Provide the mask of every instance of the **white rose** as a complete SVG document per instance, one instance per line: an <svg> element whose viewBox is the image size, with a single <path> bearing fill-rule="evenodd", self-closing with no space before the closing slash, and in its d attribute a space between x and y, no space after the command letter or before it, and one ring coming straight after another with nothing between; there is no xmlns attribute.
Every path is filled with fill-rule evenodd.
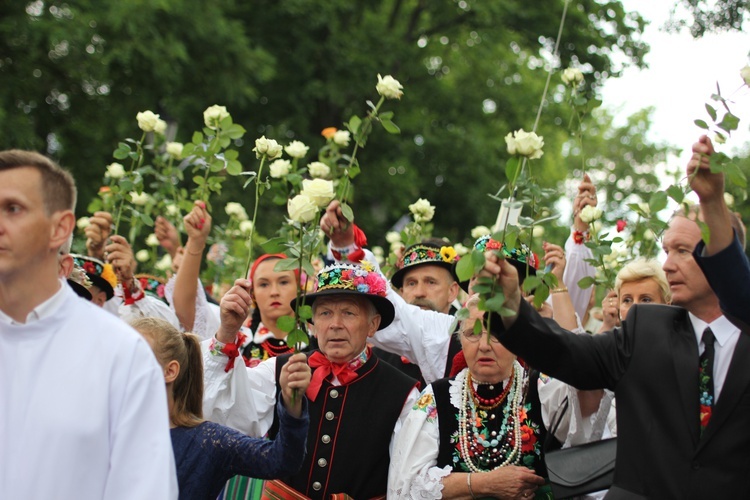
<svg viewBox="0 0 750 500"><path fill-rule="evenodd" d="M170 254L165 254L154 266L157 270L164 271L170 270L172 266L172 260Z"/></svg>
<svg viewBox="0 0 750 500"><path fill-rule="evenodd" d="M246 235L250 233L252 231L253 225L252 221L248 220L242 220L239 225L239 229L241 233Z"/></svg>
<svg viewBox="0 0 750 500"><path fill-rule="evenodd" d="M563 81L566 85L578 86L584 79L583 73L579 69L575 68L566 68L562 73L561 77Z"/></svg>
<svg viewBox="0 0 750 500"><path fill-rule="evenodd" d="M390 252L393 253L399 253L404 247L403 243L399 242L401 241L395 241L397 242L392 242L390 246Z"/></svg>
<svg viewBox="0 0 750 500"><path fill-rule="evenodd" d="M159 246L159 241L157 237L154 233L150 233L152 234L149 234L145 241L146 245L154 247Z"/></svg>
<svg viewBox="0 0 750 500"><path fill-rule="evenodd" d="M147 110L147 111L137 113L136 118L140 129L145 132L153 132L159 120L159 115Z"/></svg>
<svg viewBox="0 0 750 500"><path fill-rule="evenodd" d="M733 206L735 202L733 195L730 193L725 192L723 196L724 196L724 199L727 206Z"/></svg>
<svg viewBox="0 0 750 500"><path fill-rule="evenodd" d="M244 207L240 203L234 202L228 202L225 207L225 211L229 216L234 216L241 221L249 219Z"/></svg>
<svg viewBox="0 0 750 500"><path fill-rule="evenodd" d="M209 128L214 130L218 128L221 121L229 116L229 114L225 106L213 105L206 109L203 114L205 126Z"/></svg>
<svg viewBox="0 0 750 500"><path fill-rule="evenodd" d="M383 248L379 246L373 246L371 249L372 253L376 256L383 256L384 252Z"/></svg>
<svg viewBox="0 0 750 500"><path fill-rule="evenodd" d="M284 147L284 151L292 158L303 158L307 153L310 148L300 141L295 140L288 145Z"/></svg>
<svg viewBox="0 0 750 500"><path fill-rule="evenodd" d="M90 225L90 221L89 217L82 217L77 220L76 225L79 229L83 230L84 229Z"/></svg>
<svg viewBox="0 0 750 500"><path fill-rule="evenodd" d="M647 216L650 214L650 205L649 207L648 203L642 202L638 204L638 205L642 212Z"/></svg>
<svg viewBox="0 0 750 500"><path fill-rule="evenodd" d="M269 169L270 176L273 178L281 178L285 176L289 173L291 169L291 165L290 161L282 159L278 159L270 164Z"/></svg>
<svg viewBox="0 0 750 500"><path fill-rule="evenodd" d="M322 208L327 206L328 204L335 196L332 182L324 179L316 179L310 180L306 179L302 181L302 189L301 194L312 200L317 206Z"/></svg>
<svg viewBox="0 0 750 500"><path fill-rule="evenodd" d="M142 262L147 262L150 258L150 253L147 249L143 249L136 252L135 257L137 261Z"/></svg>
<svg viewBox="0 0 750 500"><path fill-rule="evenodd" d="M745 84L746 85L750 86L750 65L747 65L740 70L740 75L742 78Z"/></svg>
<svg viewBox="0 0 750 500"><path fill-rule="evenodd" d="M168 142L166 145L166 151L168 155L176 159L182 159L183 144L178 142Z"/></svg>
<svg viewBox="0 0 750 500"><path fill-rule="evenodd" d="M258 159L262 158L265 155L269 160L273 160L281 156L282 150L282 146L278 144L278 142L272 139L268 139L264 136L260 137L262 138L256 139L254 151Z"/></svg>
<svg viewBox="0 0 750 500"><path fill-rule="evenodd" d="M508 134L505 138L508 153L512 155L519 154L517 155L526 156L530 159L539 159L543 154L542 148L544 144L543 138L532 132L527 132L522 129Z"/></svg>
<svg viewBox="0 0 750 500"><path fill-rule="evenodd" d="M174 216L178 215L179 213L179 208L174 204L171 204L167 205L165 210L166 210L167 215Z"/></svg>
<svg viewBox="0 0 750 500"><path fill-rule="evenodd" d="M303 194L300 194L289 200L287 206L289 218L295 222L304 223L311 221L318 212L318 208L314 202L308 197Z"/></svg>
<svg viewBox="0 0 750 500"><path fill-rule="evenodd" d="M471 231L471 236L473 239L477 239L485 235L487 235L491 234L491 230L488 227L481 225L474 227Z"/></svg>
<svg viewBox="0 0 750 500"><path fill-rule="evenodd" d="M720 133L716 133L713 138L713 142L717 144L724 144L726 143L726 139L724 135Z"/></svg>
<svg viewBox="0 0 750 500"><path fill-rule="evenodd" d="M389 231L388 233L387 231L385 238L387 242L391 244L399 242L401 242L401 235L399 232L395 231Z"/></svg>
<svg viewBox="0 0 750 500"><path fill-rule="evenodd" d="M159 119L158 118L154 126L154 132L163 136L167 128L167 122L163 120Z"/></svg>
<svg viewBox="0 0 750 500"><path fill-rule="evenodd" d="M601 218L603 213L601 209L588 205L581 210L579 217L585 223L590 224L595 221Z"/></svg>
<svg viewBox="0 0 750 500"><path fill-rule="evenodd" d="M643 238L646 240L654 240L655 238L655 236L652 230L648 229L646 229L643 234Z"/></svg>
<svg viewBox="0 0 750 500"><path fill-rule="evenodd" d="M542 226L534 226L533 229L532 233L532 237L536 238L540 238L544 235L545 231L544 227Z"/></svg>
<svg viewBox="0 0 750 500"><path fill-rule="evenodd" d="M112 179L119 179L125 176L125 169L123 165L116 162L114 162L107 166L106 171L106 176Z"/></svg>
<svg viewBox="0 0 750 500"><path fill-rule="evenodd" d="M409 205L409 209L413 215L415 222L427 222L431 221L434 215L435 211L435 207L431 205L429 201L425 199L419 198L414 204Z"/></svg>
<svg viewBox="0 0 750 500"><path fill-rule="evenodd" d="M460 256L466 255L469 251L469 249L460 243L456 243L454 246L454 250L455 250L457 255Z"/></svg>
<svg viewBox="0 0 750 500"><path fill-rule="evenodd" d="M131 201L134 205L143 206L149 201L149 195L144 192L140 193L140 194L134 191L130 192Z"/></svg>
<svg viewBox="0 0 750 500"><path fill-rule="evenodd" d="M307 167L309 173L312 178L325 178L329 176L330 172L330 167L324 163L320 162L310 162Z"/></svg>
<svg viewBox="0 0 750 500"><path fill-rule="evenodd" d="M345 147L349 145L350 139L350 132L345 130L337 130L333 136L333 142L340 146Z"/></svg>
<svg viewBox="0 0 750 500"><path fill-rule="evenodd" d="M593 234L597 234L601 231L602 227L601 221L597 220L596 220L590 223L590 232Z"/></svg>
<svg viewBox="0 0 750 500"><path fill-rule="evenodd" d="M376 85L376 89L378 94L388 99L399 99L403 94L402 90L403 88L399 82L390 75L383 77L378 73L378 82Z"/></svg>

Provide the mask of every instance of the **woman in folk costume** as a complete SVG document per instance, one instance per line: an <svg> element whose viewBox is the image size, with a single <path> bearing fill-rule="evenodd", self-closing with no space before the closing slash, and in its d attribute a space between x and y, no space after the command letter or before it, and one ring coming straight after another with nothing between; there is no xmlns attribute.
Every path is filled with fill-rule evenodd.
<svg viewBox="0 0 750 500"><path fill-rule="evenodd" d="M467 366L452 378L441 379L426 387L397 436L389 470L388 498L422 499L462 498L551 498L549 487L545 485L546 470L542 454L542 444L546 435L541 416L541 407L536 389L538 374L521 363L483 328L481 334L474 334L475 321L481 321L484 313L477 309L478 297L472 297L467 303L471 316L462 322L458 332Z"/></svg>
<svg viewBox="0 0 750 500"><path fill-rule="evenodd" d="M169 407L172 443L177 471L180 500L215 500L228 478L236 474L247 474L270 479L297 472L304 459L309 418L307 399L303 396L293 396L295 390L303 394L310 382L310 370L305 356L301 354L294 357L285 365L280 378L281 394L276 405L280 426L274 441L250 437L240 432L202 419L203 371L199 341L195 335L181 332L164 320L156 318L141 318L130 323L147 340L164 371Z"/></svg>

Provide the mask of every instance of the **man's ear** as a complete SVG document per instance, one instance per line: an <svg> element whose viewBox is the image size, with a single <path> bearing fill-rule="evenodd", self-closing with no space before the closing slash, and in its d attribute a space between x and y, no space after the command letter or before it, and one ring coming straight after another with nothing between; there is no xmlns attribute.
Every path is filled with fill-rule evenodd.
<svg viewBox="0 0 750 500"><path fill-rule="evenodd" d="M175 381L178 376L180 372L180 366L179 362L175 360L170 360L172 361L168 362L164 368L165 383L171 383Z"/></svg>
<svg viewBox="0 0 750 500"><path fill-rule="evenodd" d="M68 239L72 233L75 226L75 216L71 210L64 210L52 213L52 226L50 238L50 248L55 250L57 252L62 245L67 242Z"/></svg>
<svg viewBox="0 0 750 500"><path fill-rule="evenodd" d="M375 314L372 318L370 324L370 331L368 331L368 337L372 337L377 331L380 325L381 321L381 315L379 314Z"/></svg>
<svg viewBox="0 0 750 500"><path fill-rule="evenodd" d="M460 290L460 288L459 284L455 281L450 285L449 290L449 302L451 303L456 300L457 297Z"/></svg>
<svg viewBox="0 0 750 500"><path fill-rule="evenodd" d="M69 278L73 270L74 266L74 262L72 256L68 254L59 256L60 273L60 277Z"/></svg>

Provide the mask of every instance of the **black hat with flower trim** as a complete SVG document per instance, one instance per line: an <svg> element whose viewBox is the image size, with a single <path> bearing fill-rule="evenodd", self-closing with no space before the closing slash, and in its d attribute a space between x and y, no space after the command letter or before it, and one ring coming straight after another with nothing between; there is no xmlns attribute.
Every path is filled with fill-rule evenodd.
<svg viewBox="0 0 750 500"><path fill-rule="evenodd" d="M134 279L138 280L142 290L147 294L168 304L165 295L165 279L149 274L142 273L134 275Z"/></svg>
<svg viewBox="0 0 750 500"><path fill-rule="evenodd" d="M73 270L67 280L68 285L74 290L77 295L87 300L92 300L92 296L89 289L92 284L84 270L74 264Z"/></svg>
<svg viewBox="0 0 750 500"><path fill-rule="evenodd" d="M477 239L474 244L474 249L484 252L486 250L500 250L506 260L510 263L517 269L519 276L519 282L521 285L527 275L531 276L535 276L540 262L538 256L526 245L522 243L516 248L509 248L502 243L492 239L490 235L484 235ZM461 288L468 293L469 280L460 282Z"/></svg>
<svg viewBox="0 0 750 500"><path fill-rule="evenodd" d="M391 324L395 316L394 306L386 297L388 284L385 278L373 268L372 264L366 261L361 261L359 265L349 264L337 264L325 267L317 273L315 292L305 295L305 304L312 306L316 299L323 297L350 297L355 296L365 298L373 304L381 318L378 330L381 330ZM291 302L292 309L296 309L296 300Z"/></svg>
<svg viewBox="0 0 750 500"><path fill-rule="evenodd" d="M398 288L402 288L404 279L407 273L415 267L423 265L432 265L444 268L451 274L453 280L458 281L455 271L455 264L459 259L453 246L447 245L442 246L429 242L424 241L410 246L404 250L403 255L397 265L398 269L391 278L391 283Z"/></svg>
<svg viewBox="0 0 750 500"><path fill-rule="evenodd" d="M93 285L104 291L108 300L114 296L114 289L117 285L117 278L111 265L103 262L95 258L78 254L71 254L74 260L75 265L82 268Z"/></svg>

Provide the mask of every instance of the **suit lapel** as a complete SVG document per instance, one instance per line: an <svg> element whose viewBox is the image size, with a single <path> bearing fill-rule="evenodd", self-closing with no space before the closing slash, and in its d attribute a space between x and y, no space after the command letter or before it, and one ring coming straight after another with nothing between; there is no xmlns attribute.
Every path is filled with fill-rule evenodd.
<svg viewBox="0 0 750 500"><path fill-rule="evenodd" d="M679 392L682 403L682 414L690 433L694 447L698 444L699 432L699 396L698 391L699 355L694 332L686 311L683 310L681 315L675 319L671 340L673 352L672 358Z"/></svg>
<svg viewBox="0 0 750 500"><path fill-rule="evenodd" d="M713 409L711 418L700 441L699 450L716 432L731 414L742 394L750 383L750 372L747 368L747 361L750 357L750 337L746 330L741 333L733 354L724 384L721 391L719 400Z"/></svg>

